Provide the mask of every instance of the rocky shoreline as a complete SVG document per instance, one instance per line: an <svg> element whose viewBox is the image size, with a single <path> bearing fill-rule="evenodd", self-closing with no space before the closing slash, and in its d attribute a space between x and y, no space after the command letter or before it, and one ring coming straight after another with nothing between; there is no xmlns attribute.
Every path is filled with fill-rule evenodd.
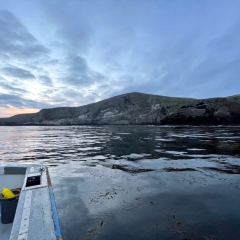
<svg viewBox="0 0 240 240"><path fill-rule="evenodd" d="M64 107L48 109L43 109L36 113L28 114L20 114L7 118L0 118L0 125L84 125L95 125L116 124L120 125L137 124L177 125L215 125L236 124L240 124L240 95L238 95L222 98L199 99L183 98L168 97L134 92L134 93L125 94L114 97L98 102L78 107Z"/></svg>

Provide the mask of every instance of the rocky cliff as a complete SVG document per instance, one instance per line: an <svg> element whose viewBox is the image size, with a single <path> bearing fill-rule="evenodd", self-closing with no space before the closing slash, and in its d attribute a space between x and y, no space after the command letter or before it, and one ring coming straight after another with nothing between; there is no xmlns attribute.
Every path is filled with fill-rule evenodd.
<svg viewBox="0 0 240 240"><path fill-rule="evenodd" d="M202 124L208 125L215 124L240 124L240 95L230 96L232 97L220 98L216 98L196 100L189 104L181 105L176 108L168 113L165 117L161 119L161 124L193 124L197 125Z"/></svg>
<svg viewBox="0 0 240 240"><path fill-rule="evenodd" d="M37 113L29 114L21 114L8 118L0 118L0 125L23 125L30 124L53 125L91 124L240 124L240 95L223 98L202 99L178 98L146 94L138 93L129 93L107 99L99 102L78 107L66 107L47 109L43 109Z"/></svg>

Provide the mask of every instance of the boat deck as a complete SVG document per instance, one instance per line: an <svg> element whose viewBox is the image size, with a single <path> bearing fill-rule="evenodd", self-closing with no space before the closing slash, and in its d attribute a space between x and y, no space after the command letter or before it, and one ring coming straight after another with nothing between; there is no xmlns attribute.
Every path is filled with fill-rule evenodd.
<svg viewBox="0 0 240 240"><path fill-rule="evenodd" d="M0 167L0 191L1 191L3 187L7 187L11 189L17 188L21 188L24 180L27 167L26 165L13 164L9 164L5 163L7 164L1 164ZM4 224L0 221L0 239L3 240L9 240L11 233L11 232L13 224L14 223ZM1 200L0 202L0 210L1 208ZM0 220L1 218L1 210L0 212Z"/></svg>
<svg viewBox="0 0 240 240"><path fill-rule="evenodd" d="M33 166L29 166L26 170L26 173L24 179L21 191L13 224L0 224L0 232L1 240L17 240L26 240L24 239L33 240L41 240L46 239L51 240L62 239L60 229L56 212L55 203L53 195L51 183L47 168L43 167L41 172L39 170L41 166L37 165Z"/></svg>

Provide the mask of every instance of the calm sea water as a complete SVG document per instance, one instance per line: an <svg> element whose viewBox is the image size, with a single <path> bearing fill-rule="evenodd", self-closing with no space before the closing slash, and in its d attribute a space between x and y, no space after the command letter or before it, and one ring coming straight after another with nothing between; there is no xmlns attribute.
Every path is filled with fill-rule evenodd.
<svg viewBox="0 0 240 240"><path fill-rule="evenodd" d="M26 126L24 127L0 127L0 162L8 162L39 163L49 166L56 199L62 232L65 240L94 239L112 240L117 239L203 239L207 240L232 239L240 239L240 127L171 127L149 126L63 126L52 127Z"/></svg>

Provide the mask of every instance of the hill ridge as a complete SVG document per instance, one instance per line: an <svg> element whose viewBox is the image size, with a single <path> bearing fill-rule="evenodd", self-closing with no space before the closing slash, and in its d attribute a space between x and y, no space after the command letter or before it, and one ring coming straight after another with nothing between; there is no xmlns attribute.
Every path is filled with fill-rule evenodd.
<svg viewBox="0 0 240 240"><path fill-rule="evenodd" d="M227 97L221 97L205 99L199 99L163 96L136 92L131 93L127 93L112 97L97 102L75 107L62 107L43 109L36 113L20 114L7 118L0 118L0 125L48 125L97 124L240 124L240 94Z"/></svg>

